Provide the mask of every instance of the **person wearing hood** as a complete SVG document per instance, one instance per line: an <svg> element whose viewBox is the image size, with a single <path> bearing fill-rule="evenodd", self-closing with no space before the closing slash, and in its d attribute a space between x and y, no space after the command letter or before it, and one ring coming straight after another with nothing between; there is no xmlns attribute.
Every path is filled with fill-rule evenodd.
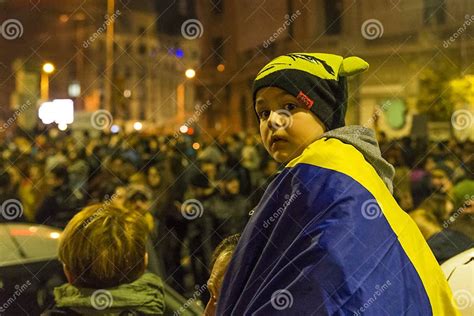
<svg viewBox="0 0 474 316"><path fill-rule="evenodd" d="M146 251L146 245L149 229L144 217L139 212L127 210L107 203L90 205L73 217L66 227L60 238L59 255L68 283L54 289L55 306L46 311L41 315L163 315L165 308L163 283L159 277L151 273L145 272L148 262L148 255Z"/></svg>
<svg viewBox="0 0 474 316"><path fill-rule="evenodd" d="M254 82L253 97L263 143L267 151L277 162L285 164L285 168L269 185L244 230L226 272L217 306L216 315L458 315L448 284L436 260L414 222L398 205L392 195L394 168L382 158L373 131L359 126L343 126L347 102L347 77L361 72L368 68L368 64L359 58L316 53L292 53L275 58L259 72Z"/></svg>

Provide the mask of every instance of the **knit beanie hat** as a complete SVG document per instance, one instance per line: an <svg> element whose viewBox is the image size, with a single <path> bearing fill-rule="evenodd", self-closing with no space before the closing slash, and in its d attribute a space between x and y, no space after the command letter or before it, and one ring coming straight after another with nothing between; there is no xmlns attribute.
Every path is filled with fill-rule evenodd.
<svg viewBox="0 0 474 316"><path fill-rule="evenodd" d="M356 56L345 58L337 55L318 53L290 53L276 58L262 68L255 79L253 87L253 101L255 105L257 90L266 87L276 87L284 90L295 97L316 115L324 124L327 130L335 129L345 125L345 115L347 107L347 86L346 77L365 71L369 66L367 62Z"/></svg>
<svg viewBox="0 0 474 316"><path fill-rule="evenodd" d="M454 186L451 192L451 198L453 203L454 211L456 211L460 208L464 207L465 204L469 204L474 203L474 181L465 179Z"/></svg>

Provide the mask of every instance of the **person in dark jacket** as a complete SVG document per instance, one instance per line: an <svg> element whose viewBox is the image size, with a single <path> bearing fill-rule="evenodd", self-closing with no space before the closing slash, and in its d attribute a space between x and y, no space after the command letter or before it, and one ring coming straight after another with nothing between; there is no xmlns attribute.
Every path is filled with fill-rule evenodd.
<svg viewBox="0 0 474 316"><path fill-rule="evenodd" d="M210 212L210 200L215 193L215 189L208 180L207 176L202 173L197 173L191 176L189 188L185 195L186 200L180 205L181 214L187 221L188 230L187 235L189 243L191 262L191 268L195 284L200 286L206 283L209 276L208 267L211 259L212 251L212 246L210 238L211 232L212 218Z"/></svg>
<svg viewBox="0 0 474 316"><path fill-rule="evenodd" d="M216 246L222 241L223 237L242 232L245 226L251 207L249 199L240 194L240 181L238 173L230 170L227 170L222 172L219 176L221 183L221 188L220 192L212 197L210 201L210 212L212 215L213 248Z"/></svg>
<svg viewBox="0 0 474 316"><path fill-rule="evenodd" d="M80 200L74 195L69 186L69 176L66 166L58 165L52 169L46 180L47 184L49 188L48 192L38 207L35 213L35 221L40 224L48 225L61 228L64 228L67 223L74 215L80 205Z"/></svg>
<svg viewBox="0 0 474 316"><path fill-rule="evenodd" d="M21 221L25 221L23 210L23 206L18 195L14 189L12 189L12 184L11 177L6 170L0 170L0 222Z"/></svg>
<svg viewBox="0 0 474 316"><path fill-rule="evenodd" d="M440 264L460 253L474 246L474 243L472 239L458 231L451 229L447 223L443 225L444 228L440 225L435 215L429 211L423 209L419 209L410 213L410 216L414 219L435 257Z"/></svg>
<svg viewBox="0 0 474 316"><path fill-rule="evenodd" d="M146 251L146 244L149 231L146 221L139 212L123 209L108 203L91 205L80 212L68 223L61 237L59 247L59 259L63 263L63 267L68 283L54 289L55 306L43 313L43 315L162 315L165 309L163 284L159 277L151 273L144 273L148 263L148 255Z"/></svg>

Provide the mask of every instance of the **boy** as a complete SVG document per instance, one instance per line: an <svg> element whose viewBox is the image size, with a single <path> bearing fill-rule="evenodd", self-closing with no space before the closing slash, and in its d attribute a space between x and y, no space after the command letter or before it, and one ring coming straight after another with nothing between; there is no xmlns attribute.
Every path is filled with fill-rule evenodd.
<svg viewBox="0 0 474 316"><path fill-rule="evenodd" d="M146 221L140 213L123 209L112 205L96 204L85 208L73 217L66 227L60 239L59 252L59 258L62 263L68 283L54 289L56 307L43 315L162 315L164 310L164 292L161 279L152 273L144 273L148 262L146 250L146 243L149 232Z"/></svg>
<svg viewBox="0 0 474 316"><path fill-rule="evenodd" d="M329 54L296 53L281 56L273 60L260 71L254 83L254 103L260 126L260 132L265 148L276 161L287 164L285 169L271 182L243 232L225 277L217 310L219 315L457 315L446 280L416 225L397 204L391 194L392 188L393 167L382 158L373 131L360 127L343 127L347 101L346 77L364 71L369 65L358 57L345 58Z"/></svg>

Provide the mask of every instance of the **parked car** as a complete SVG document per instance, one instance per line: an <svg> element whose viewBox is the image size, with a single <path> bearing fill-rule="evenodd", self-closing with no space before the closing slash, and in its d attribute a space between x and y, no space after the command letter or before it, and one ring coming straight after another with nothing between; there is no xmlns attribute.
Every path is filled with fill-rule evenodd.
<svg viewBox="0 0 474 316"><path fill-rule="evenodd" d="M453 299L456 303L462 316L470 316L474 315L474 247L451 258L442 264L441 267L447 279L453 293Z"/></svg>

